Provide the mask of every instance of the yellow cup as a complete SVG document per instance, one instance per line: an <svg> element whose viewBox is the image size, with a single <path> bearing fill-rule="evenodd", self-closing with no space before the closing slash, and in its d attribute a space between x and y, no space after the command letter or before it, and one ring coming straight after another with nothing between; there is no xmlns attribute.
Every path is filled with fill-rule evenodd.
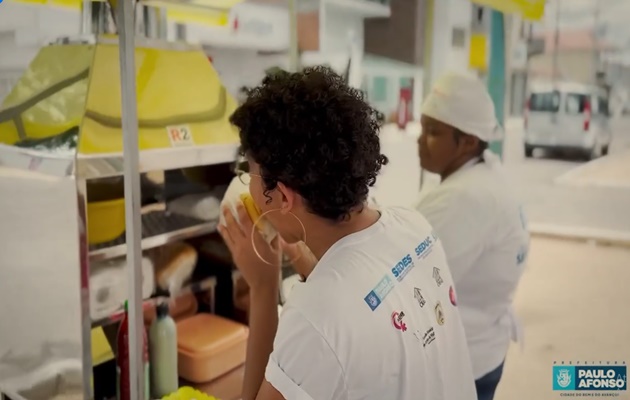
<svg viewBox="0 0 630 400"><path fill-rule="evenodd" d="M251 220L255 223L262 213L260 209L256 206L250 193L243 193L240 195L240 199L244 206Z"/></svg>

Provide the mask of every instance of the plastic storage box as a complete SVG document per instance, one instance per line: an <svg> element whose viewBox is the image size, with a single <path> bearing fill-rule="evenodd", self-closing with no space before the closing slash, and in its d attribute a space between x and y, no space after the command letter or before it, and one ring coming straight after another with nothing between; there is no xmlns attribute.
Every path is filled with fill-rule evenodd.
<svg viewBox="0 0 630 400"><path fill-rule="evenodd" d="M246 353L246 348L249 330L247 326L227 319L210 314L201 313L177 323L178 361L179 376L192 383L204 383L209 382L244 364Z"/></svg>

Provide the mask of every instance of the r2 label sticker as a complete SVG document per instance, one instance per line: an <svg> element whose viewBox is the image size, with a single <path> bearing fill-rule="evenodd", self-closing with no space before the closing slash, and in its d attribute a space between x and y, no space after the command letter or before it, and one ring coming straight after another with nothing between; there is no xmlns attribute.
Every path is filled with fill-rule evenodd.
<svg viewBox="0 0 630 400"><path fill-rule="evenodd" d="M192 133L188 125L181 125L177 126L170 126L166 127L168 137L173 147L188 146L193 146L194 144Z"/></svg>

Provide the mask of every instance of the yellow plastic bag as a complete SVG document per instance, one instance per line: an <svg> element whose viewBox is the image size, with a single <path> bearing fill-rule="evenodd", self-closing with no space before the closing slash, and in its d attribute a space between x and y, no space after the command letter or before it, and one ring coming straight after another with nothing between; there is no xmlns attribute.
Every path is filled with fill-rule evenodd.
<svg viewBox="0 0 630 400"><path fill-rule="evenodd" d="M208 395L204 393L194 389L190 387L182 387L176 392L167 396L162 398L162 400L220 400L215 397Z"/></svg>

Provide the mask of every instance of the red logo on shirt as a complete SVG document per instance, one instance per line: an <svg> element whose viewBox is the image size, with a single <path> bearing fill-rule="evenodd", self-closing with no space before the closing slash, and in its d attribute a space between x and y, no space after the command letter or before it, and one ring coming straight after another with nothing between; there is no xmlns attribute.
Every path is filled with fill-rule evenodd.
<svg viewBox="0 0 630 400"><path fill-rule="evenodd" d="M451 286L449 290L449 294L450 300L452 304L452 305L457 306L457 301L455 292L453 287Z"/></svg>
<svg viewBox="0 0 630 400"><path fill-rule="evenodd" d="M408 329L406 325L402 320L405 315L404 312L400 311L402 312L393 312L391 316L392 321L393 325L397 330L402 330L400 331L404 332Z"/></svg>

